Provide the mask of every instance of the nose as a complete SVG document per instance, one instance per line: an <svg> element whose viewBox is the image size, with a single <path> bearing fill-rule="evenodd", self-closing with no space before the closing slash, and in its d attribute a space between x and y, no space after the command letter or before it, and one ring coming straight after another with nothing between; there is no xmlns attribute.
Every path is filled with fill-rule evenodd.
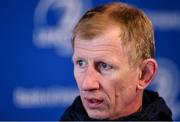
<svg viewBox="0 0 180 122"><path fill-rule="evenodd" d="M96 90L100 88L100 84L99 83L100 79L98 77L98 72L93 68L89 68L85 74L85 76L83 81L82 88L84 91L89 91Z"/></svg>

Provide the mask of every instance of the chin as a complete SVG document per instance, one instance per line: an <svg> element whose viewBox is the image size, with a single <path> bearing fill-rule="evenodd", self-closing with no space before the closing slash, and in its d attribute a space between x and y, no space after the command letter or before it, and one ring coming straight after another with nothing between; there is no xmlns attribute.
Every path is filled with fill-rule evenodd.
<svg viewBox="0 0 180 122"><path fill-rule="evenodd" d="M98 119L101 120L109 118L109 115L108 114L104 112L101 112L97 111L99 112L95 111L87 111L89 117L94 119Z"/></svg>

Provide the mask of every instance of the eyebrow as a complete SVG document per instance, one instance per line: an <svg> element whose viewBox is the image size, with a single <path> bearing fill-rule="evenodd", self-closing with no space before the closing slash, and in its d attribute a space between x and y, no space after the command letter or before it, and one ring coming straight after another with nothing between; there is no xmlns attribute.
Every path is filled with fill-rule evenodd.
<svg viewBox="0 0 180 122"><path fill-rule="evenodd" d="M112 58L112 60L108 60L108 57L104 57L106 56L102 57L95 57L94 60L95 58L94 62L103 62L113 65L120 63L118 61L121 59L117 60L116 58ZM85 58L78 56L73 56L72 59L73 62L79 60L87 60Z"/></svg>
<svg viewBox="0 0 180 122"><path fill-rule="evenodd" d="M117 59L115 58L114 58L110 60L108 60L108 59L104 57L99 57L101 58L97 58L95 62L102 62L107 63L113 65L118 64L119 63Z"/></svg>
<svg viewBox="0 0 180 122"><path fill-rule="evenodd" d="M72 61L81 60L79 59L84 60L86 59L81 57L72 56Z"/></svg>

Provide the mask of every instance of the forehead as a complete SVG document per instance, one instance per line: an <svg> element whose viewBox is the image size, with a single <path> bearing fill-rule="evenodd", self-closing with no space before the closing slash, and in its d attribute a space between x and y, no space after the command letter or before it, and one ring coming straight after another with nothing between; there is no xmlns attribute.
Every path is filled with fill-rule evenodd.
<svg viewBox="0 0 180 122"><path fill-rule="evenodd" d="M124 53L122 45L121 34L121 30L117 27L111 27L109 28L103 32L104 33L92 39L88 39L76 36L78 37L75 38L74 49L74 55L75 57L80 55L86 57L94 57L98 58L99 57L104 58L106 57L117 58L117 56L119 57L124 56Z"/></svg>
<svg viewBox="0 0 180 122"><path fill-rule="evenodd" d="M92 48L92 46L103 45L113 45L115 46L116 44L118 48L119 46L120 49L120 46L117 45L120 45L121 45L121 33L122 33L120 29L121 28L119 28L115 26L111 27L110 27L104 30L103 33L99 34L99 35L92 38L78 36L82 34L77 35L75 39L75 43L74 43L75 48L79 46L80 45L84 46L89 45L91 45Z"/></svg>

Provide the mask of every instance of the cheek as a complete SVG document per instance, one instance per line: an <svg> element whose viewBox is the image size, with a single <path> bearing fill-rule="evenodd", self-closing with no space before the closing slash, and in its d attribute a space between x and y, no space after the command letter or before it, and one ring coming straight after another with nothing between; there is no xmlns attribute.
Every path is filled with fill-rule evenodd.
<svg viewBox="0 0 180 122"><path fill-rule="evenodd" d="M80 73L75 69L74 70L74 76L79 89L80 89L81 84L82 80L82 74Z"/></svg>
<svg viewBox="0 0 180 122"><path fill-rule="evenodd" d="M104 84L105 88L104 86L104 91L106 95L108 98L108 103L112 105L109 106L114 106L115 104L115 100L116 96L115 98L116 94L115 96L116 92L115 87L112 82L111 84L107 83L109 84L106 84L106 87ZM112 81L108 81L106 82L110 82Z"/></svg>
<svg viewBox="0 0 180 122"><path fill-rule="evenodd" d="M113 77L107 77L109 78L106 77L103 81L103 83L101 85L103 89L103 91L106 95L106 101L110 112L111 111L112 112L116 106L116 88L118 84L116 83L117 81L118 80Z"/></svg>
<svg viewBox="0 0 180 122"><path fill-rule="evenodd" d="M117 100L121 101L122 105L123 103L125 104L129 102L127 101L130 101L135 96L136 90L136 79L133 74L131 75L124 75L117 80L117 82L113 85L115 85L116 93L115 92Z"/></svg>

